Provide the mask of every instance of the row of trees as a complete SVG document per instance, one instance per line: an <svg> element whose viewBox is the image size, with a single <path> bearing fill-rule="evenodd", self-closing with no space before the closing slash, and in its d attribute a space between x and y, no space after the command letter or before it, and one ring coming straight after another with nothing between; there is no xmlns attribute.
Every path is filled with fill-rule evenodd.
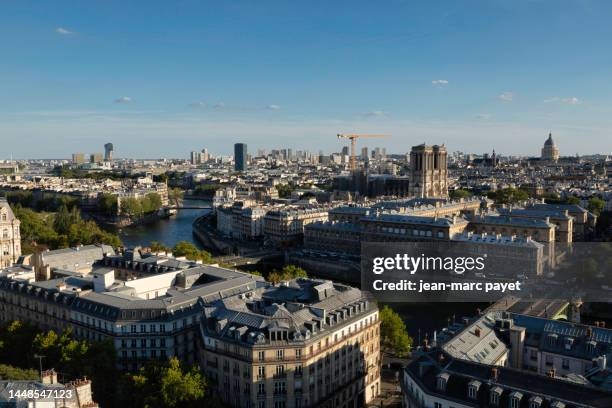
<svg viewBox="0 0 612 408"><path fill-rule="evenodd" d="M61 206L57 213L36 212L31 209L17 205L12 207L16 217L21 221L20 229L22 253L33 253L40 247L55 249L64 248L81 244L85 245L97 243L103 243L117 247L121 245L118 235L102 230L95 222L83 220L77 206L70 209L66 206Z"/></svg>
<svg viewBox="0 0 612 408"><path fill-rule="evenodd" d="M79 205L79 199L68 195L58 195L50 193L40 193L35 197L32 191L8 191L6 192L0 192L0 196L4 196L9 204L14 205L20 205L23 207L31 208L37 211L45 211L56 212L61 206L65 206L70 209Z"/></svg>
<svg viewBox="0 0 612 408"><path fill-rule="evenodd" d="M206 380L197 366L184 366L174 357L167 360L152 360L135 373L121 373L115 368L116 354L113 344L109 341L95 342L75 339L69 329L60 333L53 331L44 332L29 324L18 321L14 321L4 326L0 326L0 369L0 380L33 380L39 378L39 361L34 355L43 356L43 368L55 368L59 375L59 379L64 382L86 376L91 379L94 399L103 406L176 407L194 407L201 406L206 402L207 406L215 406L206 392Z"/></svg>

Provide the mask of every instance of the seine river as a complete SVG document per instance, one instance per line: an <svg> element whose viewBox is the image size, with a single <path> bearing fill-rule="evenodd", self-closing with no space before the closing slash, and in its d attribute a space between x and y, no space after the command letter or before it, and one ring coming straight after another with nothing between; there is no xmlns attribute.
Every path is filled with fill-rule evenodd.
<svg viewBox="0 0 612 408"><path fill-rule="evenodd" d="M473 316L476 312L477 305L469 303L455 303L451 304L437 303L390 303L390 307L397 311L406 323L409 332L416 342L420 336L421 340L425 338L426 332L432 338L434 330L439 330L447 325L448 321L453 319L455 313L455 320L460 323L462 316ZM162 219L150 224L122 229L119 234L123 242L127 247L142 246L147 246L153 241L157 241L171 247L178 242L184 240L192 242L200 248L202 248L201 244L192 237L192 223L196 218L209 212L209 210L187 210L178 210L177 214L167 219ZM194 200L184 202L188 205L210 205L210 202Z"/></svg>
<svg viewBox="0 0 612 408"><path fill-rule="evenodd" d="M133 227L124 228L119 231L119 236L126 247L147 246L153 241L157 241L170 247L174 246L177 242L185 240L193 243L202 248L200 243L192 237L192 223L196 218L209 212L211 210L197 210L185 209L178 211L176 215L166 219L162 219L149 224ZM212 203L208 201L194 200L186 200L184 205L197 206L208 206Z"/></svg>

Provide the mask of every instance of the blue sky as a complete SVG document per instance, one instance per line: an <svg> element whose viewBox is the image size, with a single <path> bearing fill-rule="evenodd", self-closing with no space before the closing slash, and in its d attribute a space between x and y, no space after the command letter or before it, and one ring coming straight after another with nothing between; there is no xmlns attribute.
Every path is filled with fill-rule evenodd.
<svg viewBox="0 0 612 408"><path fill-rule="evenodd" d="M451 150L536 155L550 129L563 154L612 153L612 2L602 1L388 1L98 1L4 1L0 15L0 137L3 147L0 157L69 157L70 153L101 151L104 142L113 141L118 157L188 157L189 151L207 148L213 153L228 154L237 140L248 144L250 149L288 147L299 149L338 151L341 145L334 135L339 132L383 132L393 136L380 144L399 154L417 143L445 143Z"/></svg>

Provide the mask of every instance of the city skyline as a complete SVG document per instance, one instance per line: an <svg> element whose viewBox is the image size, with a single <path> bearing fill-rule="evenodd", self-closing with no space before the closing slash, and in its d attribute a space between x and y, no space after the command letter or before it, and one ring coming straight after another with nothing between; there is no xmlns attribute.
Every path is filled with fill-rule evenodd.
<svg viewBox="0 0 612 408"><path fill-rule="evenodd" d="M474 1L464 5L446 1L431 5L414 5L394 2L383 5L352 1L350 6L312 2L307 6L268 3L250 4L183 3L176 5L156 2L118 6L113 3L84 6L63 1L51 7L27 2L9 3L0 19L0 52L8 63L0 67L0 126L6 158L68 158L77 145L80 151L100 151L99 145L109 140L117 141L117 157L186 157L192 149L202 146L218 154L231 154L233 142L243 142L256 149L287 145L299 149L335 151L343 146L334 137L339 132L374 132L394 135L379 146L395 152L407 152L411 146L424 142L446 144L450 151L486 152L494 149L502 154L536 156L550 130L564 156L612 152L609 75L612 57L600 50L607 48L612 32L606 20L612 5L601 1L560 4L548 1L515 3Z"/></svg>

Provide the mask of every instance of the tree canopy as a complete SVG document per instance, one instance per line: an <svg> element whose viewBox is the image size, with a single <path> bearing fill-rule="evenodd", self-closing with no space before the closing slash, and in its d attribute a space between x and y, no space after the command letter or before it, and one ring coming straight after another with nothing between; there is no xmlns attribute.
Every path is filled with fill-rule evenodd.
<svg viewBox="0 0 612 408"><path fill-rule="evenodd" d="M303 269L295 265L285 265L280 272L275 270L267 274L266 279L270 282L276 283L297 278L308 278L307 272Z"/></svg>
<svg viewBox="0 0 612 408"><path fill-rule="evenodd" d="M210 406L208 397L204 400L207 382L197 366L187 367L183 366L175 356L166 361L152 360L135 373L126 374L122 382L122 398L129 406L154 407L199 407L205 405Z"/></svg>
<svg viewBox="0 0 612 408"><path fill-rule="evenodd" d="M474 195L468 190L462 189L458 189L450 192L450 198L454 200L460 199L463 198L468 198Z"/></svg>
<svg viewBox="0 0 612 408"><path fill-rule="evenodd" d="M86 221L81 218L80 211L74 206L70 211L67 206L61 206L57 213L39 213L27 208L17 205L12 207L16 217L21 221L20 228L22 253L26 254L34 252L41 246L51 249L65 248L71 246L103 243L117 247L121 245L121 241L117 235L103 230L93 221Z"/></svg>
<svg viewBox="0 0 612 408"><path fill-rule="evenodd" d="M381 341L384 347L390 350L397 355L404 358L409 352L412 346L413 339L408 335L406 325L399 315L388 306L384 305L380 310L380 319L381 323L380 330Z"/></svg>
<svg viewBox="0 0 612 408"><path fill-rule="evenodd" d="M530 197L527 191L522 190L510 187L487 193L488 198L494 200L496 204L512 204L520 202L525 201Z"/></svg>
<svg viewBox="0 0 612 408"><path fill-rule="evenodd" d="M201 261L204 263L213 263L212 255L207 251L203 250L199 250L193 243L186 241L178 241L172 249L173 256L178 257L184 257L189 260L197 261Z"/></svg>

